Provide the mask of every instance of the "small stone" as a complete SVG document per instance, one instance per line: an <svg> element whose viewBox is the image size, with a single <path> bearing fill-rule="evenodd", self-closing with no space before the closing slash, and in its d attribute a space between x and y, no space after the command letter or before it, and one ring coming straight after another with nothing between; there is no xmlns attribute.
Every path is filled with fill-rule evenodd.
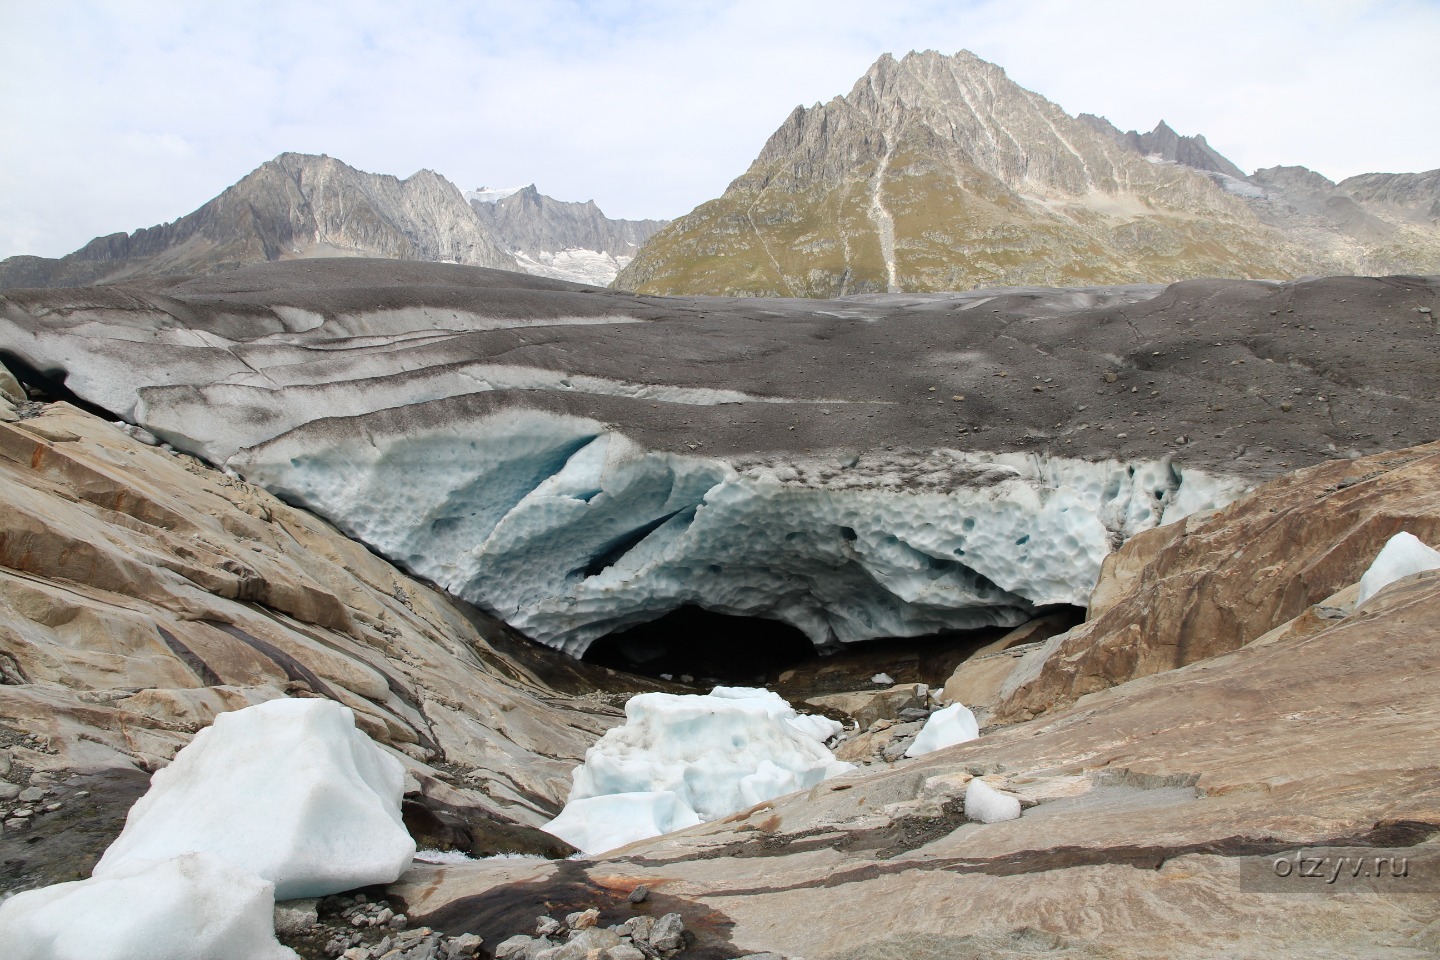
<svg viewBox="0 0 1440 960"><path fill-rule="evenodd" d="M603 956L608 960L646 960L646 955L632 944L620 944L607 950Z"/></svg>
<svg viewBox="0 0 1440 960"><path fill-rule="evenodd" d="M396 930L404 930L408 924L408 916L402 913L400 914L395 914L389 921L390 928Z"/></svg>
<svg viewBox="0 0 1440 960"><path fill-rule="evenodd" d="M8 782L0 781L0 802L13 801L19 797L21 790L19 786Z"/></svg>
<svg viewBox="0 0 1440 960"><path fill-rule="evenodd" d="M1285 401L1280 404L1280 408L1282 412L1289 412L1293 409L1293 405L1290 401Z"/></svg>
<svg viewBox="0 0 1440 960"><path fill-rule="evenodd" d="M964 394L957 394L952 396L952 401L957 402L963 402L966 398Z"/></svg>
<svg viewBox="0 0 1440 960"><path fill-rule="evenodd" d="M542 937L548 937L559 933L563 928L562 924L551 917L545 916L537 917L536 926L536 935Z"/></svg>
<svg viewBox="0 0 1440 960"><path fill-rule="evenodd" d="M444 957L448 960L461 960L461 958L470 958L475 956L483 942L481 937L472 933L466 933L449 939L445 942Z"/></svg>
<svg viewBox="0 0 1440 960"><path fill-rule="evenodd" d="M582 931L597 925L599 917L599 909L592 908L587 910L568 914L565 919L565 925L575 931Z"/></svg>
<svg viewBox="0 0 1440 960"><path fill-rule="evenodd" d="M630 929L629 934L635 941L648 944L656 921L653 917L645 916L631 918L628 922Z"/></svg>
<svg viewBox="0 0 1440 960"><path fill-rule="evenodd" d="M1118 379L1118 375L1113 372L1106 372L1104 375L1104 379L1106 383L1115 383Z"/></svg>
<svg viewBox="0 0 1440 960"><path fill-rule="evenodd" d="M681 915L677 913L669 913L658 919L650 936L650 942L655 948L663 953L678 951L683 945L684 924Z"/></svg>
<svg viewBox="0 0 1440 960"><path fill-rule="evenodd" d="M75 793L73 798L80 799L86 798L91 795L89 791L83 790Z"/></svg>
<svg viewBox="0 0 1440 960"><path fill-rule="evenodd" d="M515 960L524 956L535 939L522 935L515 935L500 943L495 949L494 960Z"/></svg>
<svg viewBox="0 0 1440 960"><path fill-rule="evenodd" d="M345 949L345 944L338 939L330 939L323 948L326 955L332 957L338 957Z"/></svg>
<svg viewBox="0 0 1440 960"><path fill-rule="evenodd" d="M311 930L318 921L318 898L304 898L279 902L275 905L274 918L274 926L278 935L295 936Z"/></svg>
<svg viewBox="0 0 1440 960"><path fill-rule="evenodd" d="M47 795L48 791L44 789L36 787L28 787L20 792L19 798L22 802L33 803L43 799Z"/></svg>
<svg viewBox="0 0 1440 960"><path fill-rule="evenodd" d="M1417 308L1417 311L1422 314L1428 315L1432 313L1432 308L1424 306Z"/></svg>
<svg viewBox="0 0 1440 960"><path fill-rule="evenodd" d="M633 889L628 898L629 902L637 904L645 902L648 899L650 891L646 885L642 884Z"/></svg>
<svg viewBox="0 0 1440 960"><path fill-rule="evenodd" d="M395 916L394 911L387 907L383 907L376 916L377 925L381 925L388 924L391 919Z"/></svg>
<svg viewBox="0 0 1440 960"><path fill-rule="evenodd" d="M1038 393L1043 392L1043 387L1039 386L1040 385L1032 386L1032 391Z"/></svg>
<svg viewBox="0 0 1440 960"><path fill-rule="evenodd" d="M57 801L48 804L43 807L44 812L51 813L59 811L63 806L62 802Z"/></svg>

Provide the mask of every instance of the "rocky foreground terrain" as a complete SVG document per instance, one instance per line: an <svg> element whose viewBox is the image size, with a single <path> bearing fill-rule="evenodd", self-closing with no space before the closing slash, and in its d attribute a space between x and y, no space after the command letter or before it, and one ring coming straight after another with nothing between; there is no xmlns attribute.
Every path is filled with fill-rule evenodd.
<svg viewBox="0 0 1440 960"><path fill-rule="evenodd" d="M1276 167L1247 176L1200 137L1181 137L1162 122L1151 134L1123 133L1101 117L1069 114L1042 96L1019 86L1000 68L964 50L952 56L927 51L880 58L847 95L793 111L725 193L679 218L654 238L616 280L616 286L645 293L829 297L866 292L955 290L990 285L1167 282L1190 277L1294 278L1302 275L1424 273L1440 271L1437 174L1366 174L1337 184L1303 167Z"/></svg>
<svg viewBox="0 0 1440 960"><path fill-rule="evenodd" d="M822 303L664 300L463 269L390 263L280 265L218 283L6 294L0 381L0 883L8 892L84 875L116 833L147 778L218 713L275 698L321 696L346 704L366 733L406 764L405 823L423 847L533 857L416 864L392 886L286 907L281 937L306 956L1427 957L1440 950L1440 575L1421 572L1358 603L1355 585L1389 538L1403 530L1440 545L1440 450L1433 406L1434 282L1420 278L985 293ZM965 533L982 559L986 540L1027 508L1076 510L1073 528L1030 521L1037 540L1098 535L1102 547L1070 607L1088 607L1077 627L1074 610L1003 602L1029 622L967 638L952 633L943 654L847 647L768 677L799 707L847 721L838 751L854 771L698 827L582 859L536 828L559 811L571 772L632 692L680 688L599 668L522 639L413 572L455 565L454 552L485 544L487 564L523 581L528 568L558 565L566 538L584 542L585 526L540 525L521 513L597 515L638 525L619 537L590 606L614 609L620 581L678 571L714 541L681 536L640 550L688 479L717 471L696 509L708 510L746 477L744 470L794 470L754 503L766 525L812 537L790 543L809 584L879 570L873 608L956 612L965 578L885 550L885 535L939 551L926 526ZM581 443L519 489L465 445L507 425L554 423L537 415L591 419L623 454L587 467ZM246 473L311 455L373 514L390 519L387 561ZM385 473L387 437L438 431L473 486L441 485L450 512L403 515L442 463L445 446L398 458L408 473ZM908 760L901 750L940 698L958 696L977 711L983 735ZM980 824L965 816L965 788L974 777L1020 799L1018 820ZM990 567L1020 601L1038 562L989 546ZM433 521L496 509L477 493L501 501L496 530L448 541ZM1062 502L1046 478L1117 480L1116 494ZM1233 503L1182 504L1186 476ZM1163 479L1158 507L1118 479ZM745 579L701 579L768 603ZM966 580L965 604L984 600L986 587ZM353 531L362 509L335 513Z"/></svg>

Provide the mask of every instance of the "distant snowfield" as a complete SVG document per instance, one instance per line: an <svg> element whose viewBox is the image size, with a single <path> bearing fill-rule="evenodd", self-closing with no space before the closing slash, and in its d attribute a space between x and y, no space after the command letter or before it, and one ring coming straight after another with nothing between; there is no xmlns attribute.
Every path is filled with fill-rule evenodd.
<svg viewBox="0 0 1440 960"><path fill-rule="evenodd" d="M527 185L515 186L517 187L501 188L481 187L474 190L464 192L464 198L468 201L475 201L489 203L494 203L520 192Z"/></svg>
<svg viewBox="0 0 1440 960"><path fill-rule="evenodd" d="M512 255L524 271L535 275L599 286L608 286L625 266L632 260L633 256L616 256L603 252L577 248L552 252L533 252L513 251Z"/></svg>

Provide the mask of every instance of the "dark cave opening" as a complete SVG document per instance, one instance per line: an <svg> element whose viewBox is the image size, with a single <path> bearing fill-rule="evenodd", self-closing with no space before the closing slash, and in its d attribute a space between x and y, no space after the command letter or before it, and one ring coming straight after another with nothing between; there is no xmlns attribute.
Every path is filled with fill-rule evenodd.
<svg viewBox="0 0 1440 960"><path fill-rule="evenodd" d="M583 661L653 677L669 676L681 682L703 682L748 685L762 684L780 670L818 656L809 638L797 628L773 619L723 614L688 604L651 621L608 634L594 641L584 655Z"/></svg>
<svg viewBox="0 0 1440 960"><path fill-rule="evenodd" d="M950 631L915 637L884 638L844 644L821 655L800 630L777 620L743 615L726 615L689 604L652 621L603 636L592 643L583 658L584 662L641 675L703 686L717 684L766 686L788 696L873 688L871 678L884 672L896 683L922 683L940 687L960 663L1006 639L1006 647L1042 640L1084 621L1084 608L1057 605L1036 610L1031 632L1002 626Z"/></svg>

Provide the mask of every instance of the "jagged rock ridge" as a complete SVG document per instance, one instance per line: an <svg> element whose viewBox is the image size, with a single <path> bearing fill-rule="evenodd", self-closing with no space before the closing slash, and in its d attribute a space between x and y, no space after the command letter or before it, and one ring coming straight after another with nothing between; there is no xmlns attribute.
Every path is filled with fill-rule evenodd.
<svg viewBox="0 0 1440 960"><path fill-rule="evenodd" d="M1409 205L1435 179L1355 186L1387 199L1385 205L1351 197L1391 228L1383 242L1306 223L1299 231L1283 216L1267 215L1265 205L1285 207L1286 199L1239 177L1240 171L1199 137L1181 137L1163 123L1149 134L1124 134L1099 117L1072 118L1052 102L1011 82L1002 69L964 51L950 57L929 51L879 59L846 96L792 112L751 165L723 194L662 230L617 278L616 286L643 293L826 296L894 290L935 291L994 285L1165 282L1197 276L1286 278L1311 273L1425 273L1440 270L1440 233L1432 222L1417 222Z"/></svg>
<svg viewBox="0 0 1440 960"><path fill-rule="evenodd" d="M194 212L168 224L99 238L64 258L12 257L0 264L0 288L74 286L148 276L192 275L231 269L249 263L313 257L354 256L452 262L516 270L516 261L504 252L474 216L459 189L438 174L425 169L404 180L359 171L331 157L286 153L264 164Z"/></svg>
<svg viewBox="0 0 1440 960"><path fill-rule="evenodd" d="M168 224L97 238L78 251L57 259L17 255L0 262L0 288L67 287L159 276L182 276L231 270L250 263L318 257L354 256L455 263L511 270L604 286L664 222L611 220L593 203L565 203L539 194L532 184L496 202L469 201L449 180L427 169L405 179L363 172L331 157L286 153L264 164L194 212Z"/></svg>
<svg viewBox="0 0 1440 960"><path fill-rule="evenodd" d="M608 218L592 200L581 203L559 201L542 194L531 184L494 199L481 199L485 191L476 191L466 195L477 215L528 273L582 282L606 284L628 263L642 244L669 221L629 220Z"/></svg>

